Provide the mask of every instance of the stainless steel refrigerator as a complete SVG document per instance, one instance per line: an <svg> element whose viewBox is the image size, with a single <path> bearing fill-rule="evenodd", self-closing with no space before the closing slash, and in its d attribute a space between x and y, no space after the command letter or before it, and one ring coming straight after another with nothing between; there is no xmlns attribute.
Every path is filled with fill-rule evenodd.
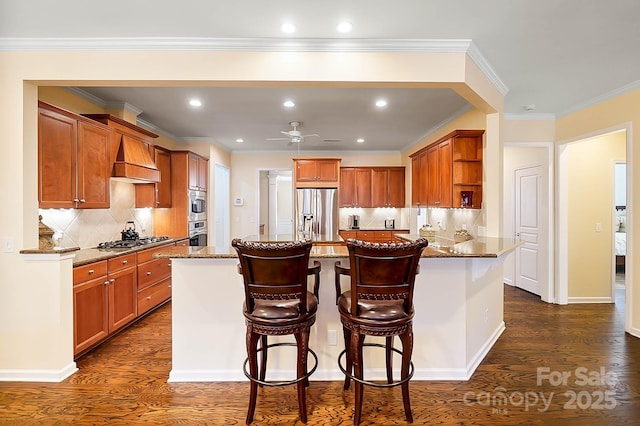
<svg viewBox="0 0 640 426"><path fill-rule="evenodd" d="M295 216L296 224L296 231L305 237L315 240L337 235L339 230L338 191L334 188L300 188L296 190L296 212Z"/></svg>

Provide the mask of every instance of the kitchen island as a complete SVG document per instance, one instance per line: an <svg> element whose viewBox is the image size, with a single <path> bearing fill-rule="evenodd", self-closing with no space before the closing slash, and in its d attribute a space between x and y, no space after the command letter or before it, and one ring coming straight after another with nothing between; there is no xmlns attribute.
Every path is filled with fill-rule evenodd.
<svg viewBox="0 0 640 426"><path fill-rule="evenodd" d="M424 250L415 286L414 352L412 357L415 367L414 380L468 380L504 330L503 311L503 264L505 257L521 243L510 239L483 238L452 245L437 244ZM241 311L244 298L242 278L237 271L238 257L232 247L172 247L154 256L172 259L172 367L169 382L212 381L235 381L246 380L242 370L242 363L246 356L244 318ZM316 322L312 328L309 345L318 354L318 368L310 380L340 380L344 377L337 365L338 354L344 349L341 324L335 303L334 266L336 260L348 266L348 251L343 245L317 245L312 248L311 259L321 262L319 305ZM295 376L295 351L283 346L269 356L267 380L288 379ZM384 380L384 351L373 349L365 369L365 377ZM349 277L342 276L342 290L349 286ZM404 239L411 240L419 236L406 234Z"/></svg>

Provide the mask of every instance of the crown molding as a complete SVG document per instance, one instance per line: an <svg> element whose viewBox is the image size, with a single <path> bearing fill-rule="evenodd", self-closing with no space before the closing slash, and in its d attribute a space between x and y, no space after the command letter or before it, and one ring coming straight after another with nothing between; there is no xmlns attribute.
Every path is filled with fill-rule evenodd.
<svg viewBox="0 0 640 426"><path fill-rule="evenodd" d="M577 104L555 115L559 118L563 117L587 108L603 102L617 97L634 91L640 89L640 80L636 81L593 98L582 103Z"/></svg>
<svg viewBox="0 0 640 426"><path fill-rule="evenodd" d="M143 110L127 102L119 101L108 101L104 104L106 104L106 109L117 110L123 110L135 114L136 117L141 114Z"/></svg>
<svg viewBox="0 0 640 426"><path fill-rule="evenodd" d="M504 98L509 90L505 83L502 81L495 71L490 65L480 51L473 42L470 42L468 47L467 54L474 62L491 82L501 94Z"/></svg>
<svg viewBox="0 0 640 426"><path fill-rule="evenodd" d="M61 87L65 90L91 103L104 109L107 109L107 102L101 98L98 97L77 87Z"/></svg>
<svg viewBox="0 0 640 426"><path fill-rule="evenodd" d="M555 114L548 113L531 113L521 114L505 113L503 116L504 120L509 121L537 121L554 120L557 118Z"/></svg>

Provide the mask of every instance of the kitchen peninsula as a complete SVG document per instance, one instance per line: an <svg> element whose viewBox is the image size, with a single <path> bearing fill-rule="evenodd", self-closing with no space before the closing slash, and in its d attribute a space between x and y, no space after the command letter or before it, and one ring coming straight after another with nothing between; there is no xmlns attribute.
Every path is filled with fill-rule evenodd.
<svg viewBox="0 0 640 426"><path fill-rule="evenodd" d="M415 366L414 380L468 380L505 328L503 317L503 261L520 243L510 239L486 237L448 246L439 243L424 250L420 265L420 274L416 277L414 302L415 306L413 362ZM170 258L172 265L172 367L169 382L212 381L233 381L246 380L242 370L242 362L246 356L244 319L242 314L243 292L242 278L237 271L238 258L232 247L171 247L154 255L160 258ZM318 320L312 328L309 346L318 354L318 368L311 380L340 380L344 377L337 366L338 355L343 349L342 328L335 303L334 266L336 261L348 266L347 247L339 245L313 245L310 258L321 262ZM295 377L295 352L283 348L269 357L268 380ZM384 354L381 350L365 368L365 376L375 379L384 379ZM348 287L348 277L341 277L342 290ZM407 234L403 237L409 241L419 236Z"/></svg>

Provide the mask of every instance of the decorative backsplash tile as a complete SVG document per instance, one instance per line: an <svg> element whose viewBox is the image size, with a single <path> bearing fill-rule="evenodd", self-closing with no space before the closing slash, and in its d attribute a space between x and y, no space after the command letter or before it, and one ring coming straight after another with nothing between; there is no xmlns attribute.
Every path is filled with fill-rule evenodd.
<svg viewBox="0 0 640 426"><path fill-rule="evenodd" d="M148 208L135 208L135 188L133 184L112 179L110 191L111 203L110 209L40 209L39 214L43 217L42 221L59 235L62 233L60 245L64 247L77 246L81 248L91 248L102 242L121 239L121 231L125 229L127 221L133 221L141 237L153 235L153 219L152 210Z"/></svg>

